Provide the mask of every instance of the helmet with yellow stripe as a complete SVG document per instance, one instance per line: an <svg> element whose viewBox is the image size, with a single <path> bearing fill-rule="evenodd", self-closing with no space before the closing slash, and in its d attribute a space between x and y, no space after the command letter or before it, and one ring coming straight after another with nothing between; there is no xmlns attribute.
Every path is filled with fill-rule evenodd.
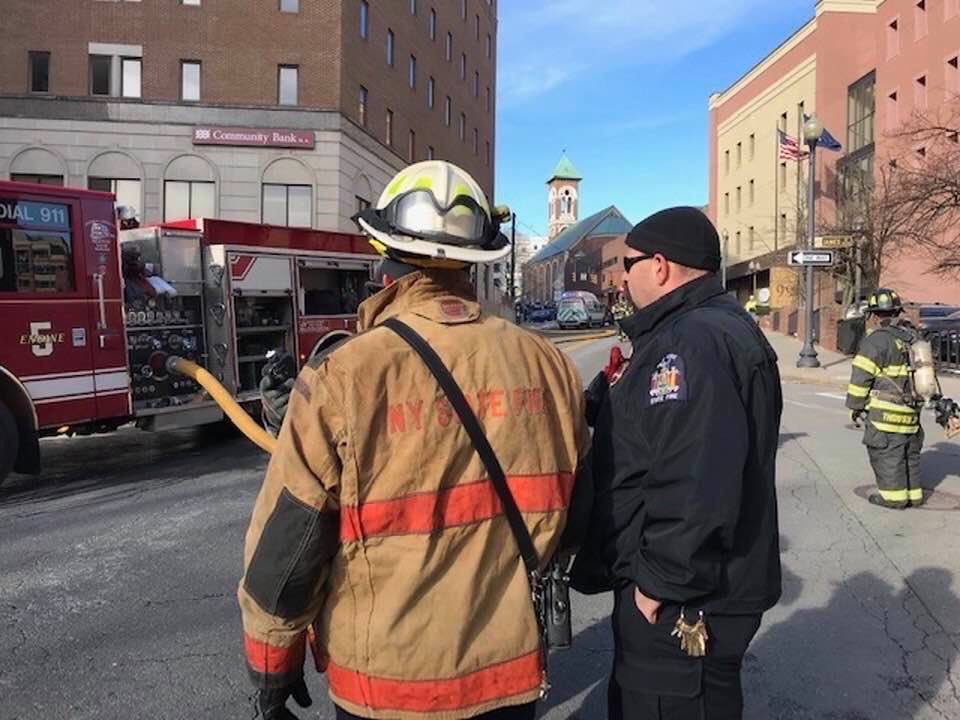
<svg viewBox="0 0 960 720"><path fill-rule="evenodd" d="M426 266L491 262L502 258L510 252L509 242L500 229L500 223L510 212L501 208L492 213L485 195L476 181L465 171L451 163L443 161L424 161L410 166L399 172L388 184L374 207L360 212L354 218L374 246L383 254L413 265Z"/></svg>
<svg viewBox="0 0 960 720"><path fill-rule="evenodd" d="M886 314L899 314L903 309L902 300L896 292L887 288L880 288L869 296L866 311L867 313Z"/></svg>

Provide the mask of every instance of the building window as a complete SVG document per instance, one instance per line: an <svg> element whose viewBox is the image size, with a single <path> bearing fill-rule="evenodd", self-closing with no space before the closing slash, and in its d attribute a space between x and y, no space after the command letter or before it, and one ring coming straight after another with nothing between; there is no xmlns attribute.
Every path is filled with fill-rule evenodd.
<svg viewBox="0 0 960 720"><path fill-rule="evenodd" d="M195 6L199 7L201 4L201 0L181 0L181 5L191 6Z"/></svg>
<svg viewBox="0 0 960 720"><path fill-rule="evenodd" d="M164 186L164 221L168 221L189 218L215 217L215 186L214 182L184 181L165 181Z"/></svg>
<svg viewBox="0 0 960 720"><path fill-rule="evenodd" d="M489 168L491 161L491 145L489 141L486 141L485 146L485 165Z"/></svg>
<svg viewBox="0 0 960 720"><path fill-rule="evenodd" d="M111 71L112 57L101 55L91 55L89 59L90 71L90 95L108 96L111 92Z"/></svg>
<svg viewBox="0 0 960 720"><path fill-rule="evenodd" d="M453 45L453 38L452 33L448 32L446 36L445 45L445 58L448 62L452 61Z"/></svg>
<svg viewBox="0 0 960 720"><path fill-rule="evenodd" d="M474 77L473 90L473 94L475 98L479 98L479 91L480 83L479 72L475 71Z"/></svg>
<svg viewBox="0 0 960 720"><path fill-rule="evenodd" d="M730 196L729 192L724 194L724 213L729 215L730 209Z"/></svg>
<svg viewBox="0 0 960 720"><path fill-rule="evenodd" d="M751 179L748 186L749 190L748 191L748 199L750 206L754 205L755 199L755 180Z"/></svg>
<svg viewBox="0 0 960 720"><path fill-rule="evenodd" d="M141 98L141 91L142 63L141 58L122 58L121 63L121 96L127 98Z"/></svg>
<svg viewBox="0 0 960 720"><path fill-rule="evenodd" d="M368 90L364 86L360 86L358 96L358 118L361 126L366 127L367 122Z"/></svg>
<svg viewBox="0 0 960 720"><path fill-rule="evenodd" d="M738 142L736 145L736 166L739 170L742 164L742 142Z"/></svg>
<svg viewBox="0 0 960 720"><path fill-rule="evenodd" d="M724 169L725 175L728 175L730 170L730 150L726 150L724 153Z"/></svg>
<svg viewBox="0 0 960 720"><path fill-rule="evenodd" d="M114 193L117 205L140 209L141 201L141 181L137 179L130 179L94 177L88 177L88 189L96 191Z"/></svg>
<svg viewBox="0 0 960 720"><path fill-rule="evenodd" d="M787 112L783 112L780 117L778 123L779 121L778 127L782 132L787 133L787 124L788 120L787 116Z"/></svg>
<svg viewBox="0 0 960 720"><path fill-rule="evenodd" d="M306 185L266 184L262 185L262 223L270 225L296 227L312 227L312 222L312 196L312 186Z"/></svg>
<svg viewBox="0 0 960 720"><path fill-rule="evenodd" d="M62 175L37 174L27 173L10 173L10 180L13 182L18 182L36 184L60 187L64 187L64 179Z"/></svg>
<svg viewBox="0 0 960 720"><path fill-rule="evenodd" d="M748 245L750 252L754 251L755 247L755 229L753 225L748 228Z"/></svg>
<svg viewBox="0 0 960 720"><path fill-rule="evenodd" d="M412 163L416 161L416 138L415 131L411 129L408 134L408 157L410 162Z"/></svg>
<svg viewBox="0 0 960 720"><path fill-rule="evenodd" d="M369 35L369 5L367 0L360 0L359 15L359 30L361 38L367 39Z"/></svg>
<svg viewBox="0 0 960 720"><path fill-rule="evenodd" d="M786 162L781 162L779 169L779 185L781 193L786 191L787 175L787 166Z"/></svg>
<svg viewBox="0 0 960 720"><path fill-rule="evenodd" d="M181 84L180 93L182 101L191 102L198 102L201 98L201 63L198 61L189 61L185 60L181 62Z"/></svg>
<svg viewBox="0 0 960 720"><path fill-rule="evenodd" d="M479 132L477 128L473 128L473 151L474 155L479 155Z"/></svg>
<svg viewBox="0 0 960 720"><path fill-rule="evenodd" d="M428 146L427 149L427 160L431 160L435 159L435 151L433 146Z"/></svg>
<svg viewBox="0 0 960 720"><path fill-rule="evenodd" d="M466 72L467 58L465 53L461 54L459 69L460 79L465 80L466 76Z"/></svg>
<svg viewBox="0 0 960 720"><path fill-rule="evenodd" d="M787 217L786 213L781 213L780 218L780 235L781 239L785 239L787 232Z"/></svg>
<svg viewBox="0 0 960 720"><path fill-rule="evenodd" d="M410 12L411 16L416 16L418 12L418 5L417 0L410 0L409 4Z"/></svg>
<svg viewBox="0 0 960 720"><path fill-rule="evenodd" d="M385 144L388 146L392 146L393 142L393 111L387 108L385 119Z"/></svg>
<svg viewBox="0 0 960 720"><path fill-rule="evenodd" d="M926 0L914 0L914 20L915 40L919 40L925 37L928 32Z"/></svg>
<svg viewBox="0 0 960 720"><path fill-rule="evenodd" d="M742 208L742 186L737 186L736 191L736 208L737 212L740 212Z"/></svg>
<svg viewBox="0 0 960 720"><path fill-rule="evenodd" d="M475 40L479 42L480 38L480 18L479 14L475 16Z"/></svg>
<svg viewBox="0 0 960 720"><path fill-rule="evenodd" d="M49 82L50 52L29 52L28 56L30 71L30 92L37 93L45 93L49 92Z"/></svg>
<svg viewBox="0 0 960 720"><path fill-rule="evenodd" d="M451 116L452 104L451 99L448 95L445 99L444 112L444 123L446 127L450 127L451 123Z"/></svg>
<svg viewBox="0 0 960 720"><path fill-rule="evenodd" d="M737 230L735 234L735 256L739 257L741 254L741 231Z"/></svg>
<svg viewBox="0 0 960 720"><path fill-rule="evenodd" d="M357 212L363 212L371 207L371 202L368 200L360 196L355 196Z"/></svg>
<svg viewBox="0 0 960 720"><path fill-rule="evenodd" d="M848 88L848 117L847 140L847 153L853 153L862 148L873 144L874 140L875 92L875 74L871 72Z"/></svg>
<svg viewBox="0 0 960 720"><path fill-rule="evenodd" d="M485 52L487 59L491 58L492 54L492 39L491 34L488 33L486 36L485 48Z"/></svg>
<svg viewBox="0 0 960 720"><path fill-rule="evenodd" d="M427 102L428 108L432 109L434 107L435 99L435 81L433 77L428 78L427 95Z"/></svg>
<svg viewBox="0 0 960 720"><path fill-rule="evenodd" d="M416 87L416 71L417 61L415 56L411 55L409 60L408 77L408 83L410 88L412 89Z"/></svg>
<svg viewBox="0 0 960 720"><path fill-rule="evenodd" d="M295 106L298 104L298 66L291 66L281 65L278 69L278 105Z"/></svg>
<svg viewBox="0 0 960 720"><path fill-rule="evenodd" d="M394 34L392 30L388 29L386 34L385 47L385 54L386 64L391 67L394 66Z"/></svg>
<svg viewBox="0 0 960 720"><path fill-rule="evenodd" d="M461 113L459 117L459 126L458 135L460 140L464 141L466 136L465 132L466 128L466 117L465 113Z"/></svg>
<svg viewBox="0 0 960 720"><path fill-rule="evenodd" d="M485 92L485 106L488 113L491 111L491 91L489 86L487 86Z"/></svg>
<svg viewBox="0 0 960 720"><path fill-rule="evenodd" d="M287 13L299 13L299 0L280 0L280 11Z"/></svg>
<svg viewBox="0 0 960 720"><path fill-rule="evenodd" d="M465 21L467 15L466 0L460 0L460 13L461 19Z"/></svg>
<svg viewBox="0 0 960 720"><path fill-rule="evenodd" d="M920 75L914 81L914 106L915 110L922 112L927 109L927 82L926 75Z"/></svg>
<svg viewBox="0 0 960 720"><path fill-rule="evenodd" d="M753 161L755 157L755 149L756 141L755 134L750 134L749 139L749 154L748 156L750 161Z"/></svg>
<svg viewBox="0 0 960 720"><path fill-rule="evenodd" d="M429 31L430 39L435 41L437 36L437 14L435 9L431 8L429 16Z"/></svg>
<svg viewBox="0 0 960 720"><path fill-rule="evenodd" d="M886 109L887 121L886 125L888 132L896 129L899 125L898 91L893 91L887 96Z"/></svg>
<svg viewBox="0 0 960 720"><path fill-rule="evenodd" d="M886 59L889 60L899 54L899 18L896 18L888 23L886 30Z"/></svg>

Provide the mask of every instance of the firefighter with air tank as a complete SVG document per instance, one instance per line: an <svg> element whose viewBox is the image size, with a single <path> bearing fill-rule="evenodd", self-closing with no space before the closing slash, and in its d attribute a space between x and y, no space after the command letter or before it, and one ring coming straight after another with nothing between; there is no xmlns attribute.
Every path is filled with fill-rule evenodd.
<svg viewBox="0 0 960 720"><path fill-rule="evenodd" d="M897 509L921 506L925 500L920 482L920 457L924 436L919 414L925 403L932 403L937 412L937 422L945 428L949 438L960 433L960 414L956 402L943 397L935 372L931 345L910 322L902 318L903 307L901 299L895 291L883 288L869 296L867 312L868 333L861 343L853 364L846 400L854 425L860 427L862 417L866 418L864 440L875 476L878 492L867 497L870 503L884 508Z"/></svg>

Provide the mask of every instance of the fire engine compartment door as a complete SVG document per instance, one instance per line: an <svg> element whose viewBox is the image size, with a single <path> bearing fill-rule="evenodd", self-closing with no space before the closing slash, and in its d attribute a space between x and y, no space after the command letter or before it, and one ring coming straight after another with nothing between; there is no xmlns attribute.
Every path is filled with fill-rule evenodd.
<svg viewBox="0 0 960 720"><path fill-rule="evenodd" d="M232 292L239 295L256 294L292 293L291 261L288 257L230 252L229 257L230 276Z"/></svg>

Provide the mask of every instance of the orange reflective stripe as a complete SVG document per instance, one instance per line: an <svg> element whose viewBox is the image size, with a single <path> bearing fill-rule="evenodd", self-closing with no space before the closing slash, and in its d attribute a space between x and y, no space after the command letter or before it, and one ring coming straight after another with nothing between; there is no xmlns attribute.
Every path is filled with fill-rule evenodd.
<svg viewBox="0 0 960 720"><path fill-rule="evenodd" d="M305 654L305 633L300 635L291 647L279 647L255 639L244 632L244 649L247 662L251 670L266 675L285 675L295 670L299 672L303 665Z"/></svg>
<svg viewBox="0 0 960 720"><path fill-rule="evenodd" d="M455 678L426 680L403 680L370 676L330 663L327 669L327 679L333 698L381 712L400 711L425 713L462 710L495 700L514 696L539 689L542 678L539 650L526 655Z"/></svg>
<svg viewBox="0 0 960 720"><path fill-rule="evenodd" d="M493 484L486 480L441 490L439 492L410 495L394 499L364 503L358 506L342 506L341 511L340 537L343 542L356 541L366 537L393 535L428 534L437 530L476 523L502 515L502 508ZM572 472L540 475L508 476L508 484L520 512L539 513L558 511L568 507L574 480Z"/></svg>

